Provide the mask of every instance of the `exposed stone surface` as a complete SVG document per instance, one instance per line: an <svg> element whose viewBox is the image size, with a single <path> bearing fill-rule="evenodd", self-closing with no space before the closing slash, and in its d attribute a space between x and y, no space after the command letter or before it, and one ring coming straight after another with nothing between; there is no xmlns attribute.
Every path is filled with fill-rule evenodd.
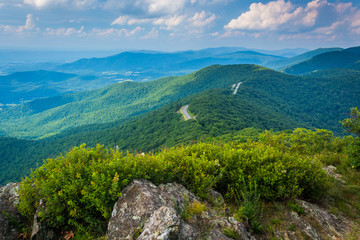
<svg viewBox="0 0 360 240"><path fill-rule="evenodd" d="M31 240L55 240L60 239L60 234L55 230L48 226L45 222L41 222L41 221L38 215L40 211L41 211L47 208L46 207L44 201L40 200L40 202L34 217L33 227L32 229Z"/></svg>
<svg viewBox="0 0 360 240"><path fill-rule="evenodd" d="M280 230L275 232L276 237L280 239L289 240L312 239L316 240L331 239L337 240L341 239L345 239L345 237L350 231L349 227L353 224L344 217L338 217L330 213L321 207L315 204L302 200L296 200L296 202L300 207L304 209L305 214L298 215L298 214L292 211L286 214L286 220L288 224L294 226L294 231L288 230Z"/></svg>
<svg viewBox="0 0 360 240"><path fill-rule="evenodd" d="M346 233L350 230L349 227L351 224L349 221L344 218L340 219L334 215L329 213L325 210L314 204L301 200L297 200L297 202L305 211L307 216L311 218L321 225L324 233L330 238L335 238L343 239Z"/></svg>
<svg viewBox="0 0 360 240"><path fill-rule="evenodd" d="M330 166L326 166L322 168L326 171L327 175L336 179L342 183L345 184L345 182L342 178L342 175L336 173L337 169L335 166L329 165Z"/></svg>
<svg viewBox="0 0 360 240"><path fill-rule="evenodd" d="M194 195L181 185L174 183L163 185L157 187L149 181L143 180L135 180L125 188L119 200L115 205L108 227L107 235L109 240L115 239L118 240L133 239L135 234L142 228L142 232L138 239L142 240L159 239L210 239L229 240L223 233L224 228L233 229L245 240L254 239L246 230L245 226L241 223L232 218L228 219L223 216L219 216L213 211L205 211L200 215L194 215L190 220L185 221L180 217L180 213L184 207L186 202L190 203L194 201L199 201ZM213 193L216 197L222 199L218 193Z"/></svg>
<svg viewBox="0 0 360 240"><path fill-rule="evenodd" d="M147 222L146 222L142 232L138 239L138 240L157 239L178 239L179 231L180 224L181 220L175 209L164 206L153 213Z"/></svg>
<svg viewBox="0 0 360 240"><path fill-rule="evenodd" d="M5 186L0 188L0 240L8 240L17 239L19 233L16 227L16 223L20 223L21 219L16 207L19 201L19 197L17 193L18 185L17 183L9 183Z"/></svg>

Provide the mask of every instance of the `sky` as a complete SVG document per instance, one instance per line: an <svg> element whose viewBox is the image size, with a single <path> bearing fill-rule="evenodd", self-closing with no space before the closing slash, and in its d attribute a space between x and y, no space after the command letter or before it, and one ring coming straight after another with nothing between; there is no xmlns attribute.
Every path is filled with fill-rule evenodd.
<svg viewBox="0 0 360 240"><path fill-rule="evenodd" d="M13 49L90 50L131 49L140 49L170 51L228 46L275 50L287 48L300 48L313 49L321 47L348 47L360 45L360 0L277 0L273 1L263 0L258 1L242 0L0 0L0 49Z"/></svg>

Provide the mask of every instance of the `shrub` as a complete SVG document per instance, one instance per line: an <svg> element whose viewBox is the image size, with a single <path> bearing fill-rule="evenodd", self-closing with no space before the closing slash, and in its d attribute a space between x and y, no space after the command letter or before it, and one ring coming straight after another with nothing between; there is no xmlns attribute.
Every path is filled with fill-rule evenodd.
<svg viewBox="0 0 360 240"><path fill-rule="evenodd" d="M80 233L101 236L106 229L107 222L111 215L112 209L122 190L134 179L146 179L158 184L176 181L202 198L206 198L209 190L213 187L230 199L234 199L240 195L243 202L243 215L248 217L255 214L251 214L251 204L259 201L259 195L264 200L288 199L300 196L313 199L321 195L328 188L328 180L320 162L313 154L305 154L306 150L286 141L291 138L286 134L274 134L267 131L264 138L257 142L215 144L217 143L199 143L189 146L181 146L163 150L155 154L148 153L144 155L125 153L106 149L99 145L94 148L88 148L85 144L74 148L69 152L54 159L49 159L39 168L33 172L21 182L19 211L31 221L41 198L46 205L46 211L40 211L40 217L49 224L63 230L72 230ZM329 156L334 146L332 140L328 143L330 133L321 134L318 146L313 152L326 148ZM200 203L187 203L185 214L201 214L205 206ZM335 147L344 150L343 144L339 140ZM252 223L254 229L260 227L254 219ZM246 183L256 184L256 189ZM305 133L314 136L310 131Z"/></svg>

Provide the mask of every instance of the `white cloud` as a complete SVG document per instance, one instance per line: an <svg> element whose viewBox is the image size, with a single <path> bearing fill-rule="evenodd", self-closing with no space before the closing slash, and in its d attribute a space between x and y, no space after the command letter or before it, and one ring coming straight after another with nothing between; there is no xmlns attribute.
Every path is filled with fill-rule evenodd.
<svg viewBox="0 0 360 240"><path fill-rule="evenodd" d="M156 17L168 15L177 13L184 9L187 4L188 4L190 0L175 0L177 1L169 0L134 0L130 1L126 0L107 0L104 5L104 9L109 10L114 10L116 9L121 11L126 14L142 15L146 17L150 16L152 17Z"/></svg>
<svg viewBox="0 0 360 240"><path fill-rule="evenodd" d="M148 33L141 38L143 39L157 39L159 35L159 31L155 28L151 28L153 29Z"/></svg>
<svg viewBox="0 0 360 240"><path fill-rule="evenodd" d="M252 30L275 29L279 26L286 23L297 15L299 15L302 10L299 8L294 10L293 6L290 2L286 2L283 0L279 0L277 1L273 1L266 4L261 3L254 3L250 5L249 11L243 13L236 19L231 20L229 24L225 28L232 29L247 29Z"/></svg>
<svg viewBox="0 0 360 240"><path fill-rule="evenodd" d="M237 18L230 21L225 27L228 31L237 30L264 31L269 31L282 33L283 40L286 33L290 36L299 36L298 33L304 33L306 32L316 34L334 34L339 31L349 31L349 27L357 30L357 25L360 26L360 10L353 6L351 2L347 3L330 3L326 0L314 0L310 2L304 7L296 6L289 1L281 0L276 0L264 4L260 2L258 3L252 3L250 6L249 11L243 13Z"/></svg>
<svg viewBox="0 0 360 240"><path fill-rule="evenodd" d="M184 8L186 3L187 3L187 0L175 0L177 1L171 0L144 0L143 2L146 6L147 4L147 9L150 14L157 13L164 13L168 14L175 13L179 10Z"/></svg>
<svg viewBox="0 0 360 240"><path fill-rule="evenodd" d="M40 9L50 7L60 7L58 6L66 7L70 7L78 9L87 9L92 8L96 6L99 4L97 0L24 0L24 4L27 4L35 7Z"/></svg>
<svg viewBox="0 0 360 240"><path fill-rule="evenodd" d="M138 25L151 23L150 24L161 26L164 26L165 29L171 29L179 25L184 21L186 17L183 15L177 15L170 17L150 18L132 18L128 16L121 16L112 22L112 25Z"/></svg>
<svg viewBox="0 0 360 240"><path fill-rule="evenodd" d="M194 16L189 19L189 20L193 26L198 27L203 27L208 25L212 23L216 18L214 14L208 14L204 11L202 11L194 14Z"/></svg>
<svg viewBox="0 0 360 240"><path fill-rule="evenodd" d="M191 18L186 15L177 15L160 17L150 18L135 18L128 16L121 16L114 20L111 25L134 25L151 24L155 26L159 26L161 29L172 30L181 30L181 28L190 28L188 27L197 28L202 28L212 23L216 18L215 14L207 13L204 11L196 12Z"/></svg>
<svg viewBox="0 0 360 240"><path fill-rule="evenodd" d="M23 33L36 32L40 30L35 26L35 22L34 18L32 14L27 14L27 17L24 25L18 26L4 25L0 25L0 30L4 31L4 32Z"/></svg>
<svg viewBox="0 0 360 240"><path fill-rule="evenodd" d="M109 28L105 29L93 28L90 34L93 35L103 37L130 37L135 35L141 31L145 30L144 29L140 27L137 27L131 30L123 28L121 29Z"/></svg>
<svg viewBox="0 0 360 240"><path fill-rule="evenodd" d="M165 29L169 30L174 28L180 25L186 19L185 15L182 15L178 16L176 15L172 17L160 18L154 19L153 24L156 25L162 25L167 27Z"/></svg>
<svg viewBox="0 0 360 240"><path fill-rule="evenodd" d="M85 31L83 26L81 26L78 30L74 28L55 28L57 29L50 28L46 28L46 32L45 33L46 35L59 36L73 36L82 37L87 35Z"/></svg>
<svg viewBox="0 0 360 240"><path fill-rule="evenodd" d="M121 16L119 17L115 20L113 21L111 25L116 25L114 24L123 25L127 24L127 22L129 18L128 16Z"/></svg>

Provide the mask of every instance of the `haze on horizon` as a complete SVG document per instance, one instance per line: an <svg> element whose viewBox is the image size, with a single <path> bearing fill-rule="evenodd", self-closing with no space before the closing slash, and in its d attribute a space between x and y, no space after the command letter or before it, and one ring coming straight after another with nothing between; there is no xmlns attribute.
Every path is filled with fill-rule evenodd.
<svg viewBox="0 0 360 240"><path fill-rule="evenodd" d="M360 2L353 0L314 0L310 1L294 0L277 0L273 1L263 0L254 1L248 0L180 0L175 1L165 0L139 0L133 1L115 0L0 0L0 49L50 49L67 50L71 49L82 50L139 49L170 51L215 47L232 46L273 50L287 48L302 48L313 49L321 47L348 47L360 45Z"/></svg>

